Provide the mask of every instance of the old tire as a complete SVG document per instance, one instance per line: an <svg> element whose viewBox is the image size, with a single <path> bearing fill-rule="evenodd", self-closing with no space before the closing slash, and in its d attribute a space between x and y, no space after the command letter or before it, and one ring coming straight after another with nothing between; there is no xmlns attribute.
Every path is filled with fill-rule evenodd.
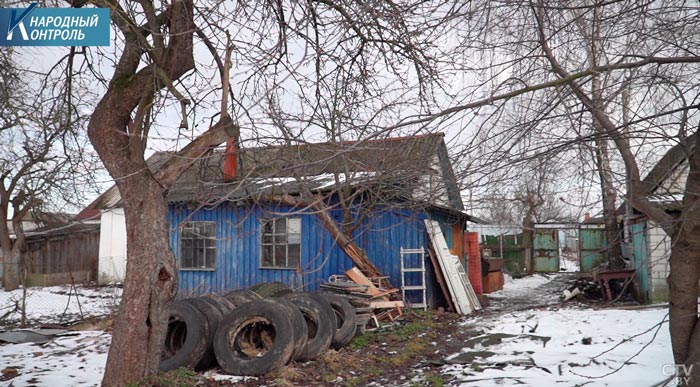
<svg viewBox="0 0 700 387"><path fill-rule="evenodd" d="M215 304L222 314L222 316L225 316L234 310L236 306L228 300L222 296L214 294L211 294L204 298L211 303Z"/></svg>
<svg viewBox="0 0 700 387"><path fill-rule="evenodd" d="M283 283L281 282L271 282L267 283L259 283L252 286L248 289L260 295L263 298L276 297L280 297L292 293L292 290Z"/></svg>
<svg viewBox="0 0 700 387"><path fill-rule="evenodd" d="M295 345L295 335L293 323L289 317L288 308L276 301L267 299L250 302L238 307L234 313L225 317L214 337L214 350L218 363L225 372L235 375L242 375L259 376L285 365L291 360Z"/></svg>
<svg viewBox="0 0 700 387"><path fill-rule="evenodd" d="M291 361L292 360L299 360L301 355L305 348L308 340L308 326L304 317L304 316L297 306L289 300L284 298L274 298L281 306L287 310L287 314L289 319L293 324L295 336L295 346Z"/></svg>
<svg viewBox="0 0 700 387"><path fill-rule="evenodd" d="M207 344L206 352L200 361L195 367L196 370L201 370L210 368L215 365L216 361L213 351L213 336L224 316L215 301L205 297L184 299L184 301L191 304L205 316L208 331L210 334L206 336Z"/></svg>
<svg viewBox="0 0 700 387"><path fill-rule="evenodd" d="M228 301L237 307L248 302L258 300L264 298L257 293L251 290L244 289L242 290L236 290L226 293L223 297Z"/></svg>
<svg viewBox="0 0 700 387"><path fill-rule="evenodd" d="M330 305L326 300L309 293L293 293L283 297L295 305L303 315L307 328L307 342L300 354L296 359L303 361L315 359L323 352L329 348L333 339L335 331L335 315Z"/></svg>
<svg viewBox="0 0 700 387"><path fill-rule="evenodd" d="M353 307L344 297L332 294L320 294L329 301L336 315L336 328L331 347L335 349L338 349L347 345L355 335L356 331L357 317L355 309Z"/></svg>
<svg viewBox="0 0 700 387"><path fill-rule="evenodd" d="M207 339L210 334L206 318L198 309L188 302L178 301L172 305L169 318L163 350L159 367L160 371L167 371L181 367L194 369L200 362L206 353L207 347Z"/></svg>

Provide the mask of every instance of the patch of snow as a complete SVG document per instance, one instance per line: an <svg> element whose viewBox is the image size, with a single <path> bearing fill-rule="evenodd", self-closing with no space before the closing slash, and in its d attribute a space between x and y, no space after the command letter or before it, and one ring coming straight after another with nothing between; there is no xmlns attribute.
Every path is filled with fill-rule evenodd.
<svg viewBox="0 0 700 387"><path fill-rule="evenodd" d="M484 344L462 349L462 354L473 353L482 356L467 364L457 364L443 367L443 372L456 377L455 386L517 386L521 385L538 386L574 386L587 384L598 386L640 386L651 385L665 379L664 365L673 363L666 309L636 310L607 309L603 310L577 309L567 309L536 311L532 310L505 314L490 321L479 320L476 324L481 328L487 327L485 338L495 334L502 334L500 340L493 341L483 340ZM590 345L583 344L583 338L590 338Z"/></svg>
<svg viewBox="0 0 700 387"><path fill-rule="evenodd" d="M208 379L218 381L227 381L233 383L238 383L245 382L251 380L257 380L257 377L245 376L238 376L222 374L217 373L215 370L209 370L204 373L203 376Z"/></svg>
<svg viewBox="0 0 700 387"><path fill-rule="evenodd" d="M504 286L502 290L488 294L489 298L506 298L521 297L532 293L537 288L552 281L552 276L549 276L541 274L534 274L534 275L521 278L512 278L509 274L504 274Z"/></svg>
<svg viewBox="0 0 700 387"><path fill-rule="evenodd" d="M17 376L11 379L0 382L0 386L30 386L43 387L66 386L99 386L101 381L107 357L107 353L111 340L111 335L107 333L94 331L84 331L56 337L48 343L40 345L28 343L0 345L0 357L3 361L2 369L13 368L17 370Z"/></svg>
<svg viewBox="0 0 700 387"><path fill-rule="evenodd" d="M570 254L560 253L560 261L561 271L572 272L576 272L580 271L580 257L576 254Z"/></svg>
<svg viewBox="0 0 700 387"><path fill-rule="evenodd" d="M118 307L123 289L115 287L86 287L54 286L52 287L31 287L27 289L26 310L27 319L30 325L40 323L45 324L66 322L85 317L101 316L110 314ZM0 327L16 325L21 317L20 308L23 296L23 289L18 289L10 292L0 290L0 317L5 316L0 322Z"/></svg>

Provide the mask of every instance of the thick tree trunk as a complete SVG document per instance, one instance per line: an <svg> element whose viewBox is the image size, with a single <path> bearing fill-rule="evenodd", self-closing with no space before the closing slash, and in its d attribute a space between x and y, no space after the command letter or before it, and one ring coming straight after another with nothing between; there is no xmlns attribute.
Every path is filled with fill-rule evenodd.
<svg viewBox="0 0 700 387"><path fill-rule="evenodd" d="M162 171L165 182L158 180L149 169L144 157L148 128L143 127L143 116L131 114L139 106L148 105L156 92L194 68L193 47L193 3L189 0L171 2L167 9L143 28L133 28L128 15L121 9L112 9L112 20L124 36L123 48L107 91L96 107L88 125L88 134L91 142L119 189L124 207L127 231L127 267L123 297L117 317L102 386L125 386L157 372L160 359L170 304L177 290L177 274L175 257L169 246L166 194L168 189L188 162L199 157L201 153L191 152ZM147 32L156 28L167 33L167 46L163 45L162 36L158 36L152 48L143 47ZM142 59L147 50L153 50L149 64L143 67ZM198 142L192 148L198 151L207 147Z"/></svg>
<svg viewBox="0 0 700 387"><path fill-rule="evenodd" d="M700 244L697 236L687 235L687 231L680 233L685 235L680 235L676 238L672 248L671 259L671 271L668 279L669 287L669 313L671 338L675 363L680 364L693 365L694 372L690 375L678 375L683 377L690 376L688 386L700 386L700 337L697 310L698 280L700 280Z"/></svg>
<svg viewBox="0 0 700 387"><path fill-rule="evenodd" d="M684 196L682 213L675 227L675 232L672 236L671 269L668 280L669 286L669 294L670 330L675 364L685 364L690 375L678 375L681 382L688 386L700 386L700 324L698 324L698 282L700 278L700 154L696 147L691 154L689 160L689 171Z"/></svg>
<svg viewBox="0 0 700 387"><path fill-rule="evenodd" d="M3 288L7 291L12 291L18 289L21 282L20 277L21 255L18 248L16 246L12 246L7 252L3 248L4 254Z"/></svg>
<svg viewBox="0 0 700 387"><path fill-rule="evenodd" d="M27 211L23 213L19 214L19 219L13 217L13 229L15 236L14 242L8 238L9 243L3 243L1 244L10 246L6 251L3 245L3 250L5 255L4 259L3 286L6 291L10 291L18 289L23 282L23 263L22 259L25 248L26 238L21 225L21 220Z"/></svg>
<svg viewBox="0 0 700 387"><path fill-rule="evenodd" d="M7 224L7 210L9 203L9 198L5 195L8 195L4 188L4 182L0 182L0 194L3 194L3 197L0 197L0 246L2 256L0 256L2 260L0 264L3 265L2 270L2 278L3 286L6 291L10 291L16 289L19 284L19 278L17 275L16 282L12 280L13 275L9 275L7 271L9 266L8 261L10 260L9 256L13 246L9 233L9 228Z"/></svg>
<svg viewBox="0 0 700 387"><path fill-rule="evenodd" d="M168 318L169 306L177 291L177 278L175 257L169 245L169 228L167 218L167 204L157 182L147 173L122 182L119 186L124 202L127 233L127 266L125 287L114 331L114 339L108 357L120 360L108 362L103 381L103 386L122 386L127 382L139 380L157 371Z"/></svg>

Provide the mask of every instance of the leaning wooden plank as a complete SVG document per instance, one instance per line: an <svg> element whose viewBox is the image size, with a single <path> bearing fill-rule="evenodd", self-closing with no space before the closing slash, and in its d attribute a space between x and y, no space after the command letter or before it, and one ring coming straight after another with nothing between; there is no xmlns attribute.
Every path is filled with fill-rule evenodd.
<svg viewBox="0 0 700 387"><path fill-rule="evenodd" d="M437 256L439 264L447 283L450 293L455 305L457 312L464 315L473 313L474 307L469 297L465 281L468 283L468 279L463 278L460 272L464 273L464 270L458 258L450 253L438 222L426 218L425 222L431 243Z"/></svg>
<svg viewBox="0 0 700 387"><path fill-rule="evenodd" d="M434 272L436 276L437 281L439 284L443 295L448 304L447 307L448 311L455 312L458 310L455 307L454 302L450 294L448 286L441 269L435 253L431 245L428 249L429 256L432 264L435 269Z"/></svg>
<svg viewBox="0 0 700 387"><path fill-rule="evenodd" d="M370 303L370 307L373 308L379 309L384 308L389 308L404 307L404 302L402 301L373 301Z"/></svg>
<svg viewBox="0 0 700 387"><path fill-rule="evenodd" d="M381 291L356 267L354 267L345 272L346 276L358 284L367 286L367 293L373 296L381 294Z"/></svg>

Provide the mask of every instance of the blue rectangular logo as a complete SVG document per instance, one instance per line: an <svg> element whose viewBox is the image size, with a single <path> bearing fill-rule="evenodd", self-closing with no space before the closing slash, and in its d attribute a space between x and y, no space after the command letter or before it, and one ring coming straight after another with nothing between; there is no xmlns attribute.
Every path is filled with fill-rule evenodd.
<svg viewBox="0 0 700 387"><path fill-rule="evenodd" d="M27 8L0 8L0 46L110 46L110 8L39 8L37 3L33 3Z"/></svg>

